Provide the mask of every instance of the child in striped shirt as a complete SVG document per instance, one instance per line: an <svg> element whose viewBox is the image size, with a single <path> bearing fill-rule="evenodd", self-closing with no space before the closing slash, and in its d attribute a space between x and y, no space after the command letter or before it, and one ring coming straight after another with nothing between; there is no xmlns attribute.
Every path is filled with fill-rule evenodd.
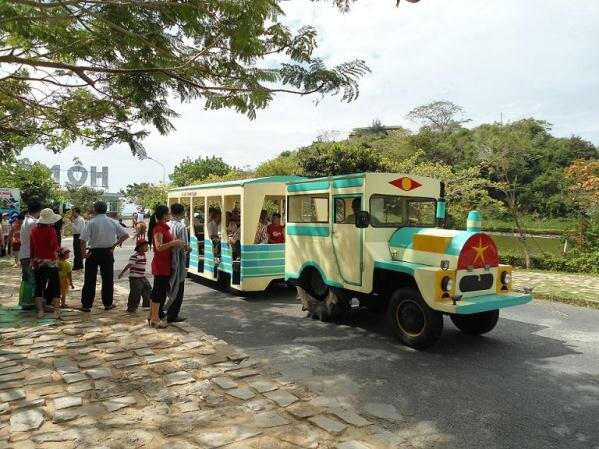
<svg viewBox="0 0 599 449"><path fill-rule="evenodd" d="M129 271L129 279L130 291L128 299L127 312L133 313L137 310L140 301L140 297L143 298L142 307L146 308L150 307L150 301L149 296L152 288L148 280L145 275L146 265L146 253L149 248L148 242L141 238L136 244L134 252L129 259L128 265L126 265L118 276L119 280L128 269Z"/></svg>

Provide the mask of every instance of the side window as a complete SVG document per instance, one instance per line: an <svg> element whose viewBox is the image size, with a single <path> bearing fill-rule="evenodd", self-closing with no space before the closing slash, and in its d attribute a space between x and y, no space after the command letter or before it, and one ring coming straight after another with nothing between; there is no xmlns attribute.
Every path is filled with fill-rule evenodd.
<svg viewBox="0 0 599 449"><path fill-rule="evenodd" d="M336 197L334 207L335 205L335 223L345 223L346 213L346 211L345 202L343 198L337 198Z"/></svg>
<svg viewBox="0 0 599 449"><path fill-rule="evenodd" d="M293 223L329 223L329 198L327 194L317 194L315 195L295 195L289 197L288 212L288 222Z"/></svg>
<svg viewBox="0 0 599 449"><path fill-rule="evenodd" d="M433 226L435 222L436 201L427 199L420 199L416 200L408 200L408 224L411 226Z"/></svg>
<svg viewBox="0 0 599 449"><path fill-rule="evenodd" d="M402 215L402 197L389 195L373 195L370 200L370 206L371 222L374 227L394 227L401 226L404 221Z"/></svg>

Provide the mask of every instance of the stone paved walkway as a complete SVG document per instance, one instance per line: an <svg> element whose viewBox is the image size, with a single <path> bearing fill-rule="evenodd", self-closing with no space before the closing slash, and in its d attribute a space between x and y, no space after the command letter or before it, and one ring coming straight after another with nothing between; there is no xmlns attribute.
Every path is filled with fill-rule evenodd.
<svg viewBox="0 0 599 449"><path fill-rule="evenodd" d="M599 306L599 276L588 275L520 270L516 270L513 275L514 283L514 290L521 290L525 287L534 287L533 296L538 297L590 305L595 306Z"/></svg>
<svg viewBox="0 0 599 449"><path fill-rule="evenodd" d="M331 448L342 449L408 448L414 447L387 430L386 410L375 409L362 413L318 397L300 385L273 380L261 374L260 369L251 358L226 343L184 324L157 331L141 321L145 311L133 316L117 309L107 312L97 308L87 315L72 309L65 311L61 322L37 323L33 312L13 312L19 319L10 323L0 321L0 448L29 449L113 448L208 449L214 448L241 449ZM6 307L15 306L19 272L3 265L0 277L0 314L6 314Z"/></svg>

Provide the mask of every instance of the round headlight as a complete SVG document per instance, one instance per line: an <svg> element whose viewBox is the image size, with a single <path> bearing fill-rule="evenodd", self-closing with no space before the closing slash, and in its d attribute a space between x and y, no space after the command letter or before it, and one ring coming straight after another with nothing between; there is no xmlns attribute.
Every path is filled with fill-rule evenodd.
<svg viewBox="0 0 599 449"><path fill-rule="evenodd" d="M441 282L441 286L442 290L446 292L452 290L454 281L453 280L453 279L448 276L444 276Z"/></svg>
<svg viewBox="0 0 599 449"><path fill-rule="evenodd" d="M511 273L507 271L503 271L501 275L501 282L504 284L510 284L511 282Z"/></svg>

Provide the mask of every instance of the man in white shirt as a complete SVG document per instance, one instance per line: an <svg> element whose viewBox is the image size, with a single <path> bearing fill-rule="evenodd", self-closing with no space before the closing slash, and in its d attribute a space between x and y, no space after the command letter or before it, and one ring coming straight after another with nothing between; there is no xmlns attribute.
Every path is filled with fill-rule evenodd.
<svg viewBox="0 0 599 449"><path fill-rule="evenodd" d="M83 260L81 256L80 245L80 235L82 234L85 227L85 222L81 215L81 211L79 207L74 207L72 210L72 222L73 244L73 255L74 253L73 271L83 269Z"/></svg>
<svg viewBox="0 0 599 449"><path fill-rule="evenodd" d="M114 258L113 254L114 248L124 242L129 236L125 229L116 221L107 216L107 203L100 201L93 204L96 216L87 223L80 237L81 243L80 249L81 257L86 259L84 282L82 293L82 311L90 313L95 297L98 267L101 273L102 283L101 297L106 311L116 307L113 303L114 275ZM89 254L86 253L89 247Z"/></svg>
<svg viewBox="0 0 599 449"><path fill-rule="evenodd" d="M19 304L23 309L35 308L35 303L33 297L33 290L35 281L33 271L31 270L30 253L30 232L36 225L36 221L40 214L42 207L40 203L36 201L32 201L28 206L28 211L22 224L20 234L21 246L19 252L19 256L22 272L22 285L20 289Z"/></svg>

